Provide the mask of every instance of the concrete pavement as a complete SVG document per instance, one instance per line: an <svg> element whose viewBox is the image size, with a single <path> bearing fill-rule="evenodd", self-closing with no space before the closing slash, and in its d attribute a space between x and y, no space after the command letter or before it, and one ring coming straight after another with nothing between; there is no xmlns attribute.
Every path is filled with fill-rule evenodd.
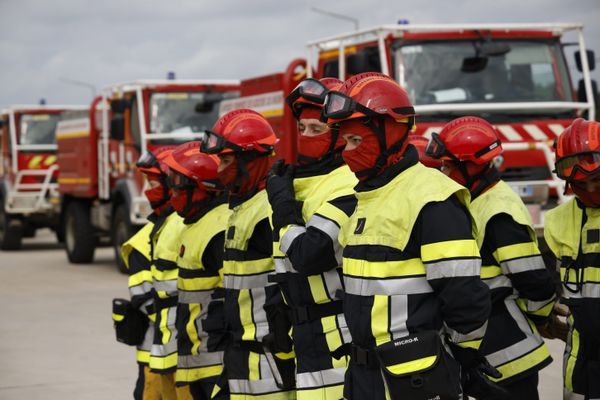
<svg viewBox="0 0 600 400"><path fill-rule="evenodd" d="M67 262L65 251L58 245L53 244L53 235L45 230L34 239L26 239L20 252L0 252L0 400L40 399L49 400L78 400L131 399L137 368L133 349L115 341L111 317L111 300L115 297L127 297L127 277L119 273L114 265L112 248L102 248L97 250L95 263L88 265L72 265ZM558 400L562 398L562 342L554 340L549 342L555 360L553 364L542 371L540 384L541 398L545 400Z"/></svg>

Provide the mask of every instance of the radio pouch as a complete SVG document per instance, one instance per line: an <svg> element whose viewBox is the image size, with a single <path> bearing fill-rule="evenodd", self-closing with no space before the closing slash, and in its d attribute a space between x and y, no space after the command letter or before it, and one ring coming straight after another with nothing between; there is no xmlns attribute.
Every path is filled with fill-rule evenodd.
<svg viewBox="0 0 600 400"><path fill-rule="evenodd" d="M115 298L112 303L112 313L116 334L117 341L132 346L136 346L142 344L148 325L148 317L138 309L134 307L130 301L125 299Z"/></svg>

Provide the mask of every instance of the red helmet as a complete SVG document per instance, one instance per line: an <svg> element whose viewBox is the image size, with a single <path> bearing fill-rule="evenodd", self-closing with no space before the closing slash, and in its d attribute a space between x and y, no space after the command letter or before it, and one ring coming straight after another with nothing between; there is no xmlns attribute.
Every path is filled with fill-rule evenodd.
<svg viewBox="0 0 600 400"><path fill-rule="evenodd" d="M164 162L164 161L171 153L176 146L164 146L152 151L148 150L140 156L139 160L136 162L136 166L141 172L145 174L166 175L168 172L168 168Z"/></svg>
<svg viewBox="0 0 600 400"><path fill-rule="evenodd" d="M421 135L415 134L409 134L408 139L408 143L413 145L417 149L419 156L419 160L427 167L439 169L442 163L441 160L431 157L425 153L426 148L429 142L427 138Z"/></svg>
<svg viewBox="0 0 600 400"><path fill-rule="evenodd" d="M556 172L559 177L566 180L571 181L583 180L594 174L600 172L600 123L595 121L588 121L578 117L558 138L556 145Z"/></svg>
<svg viewBox="0 0 600 400"><path fill-rule="evenodd" d="M239 109L230 112L221 117L214 125L212 131L205 131L206 136L201 145L201 151L210 154L219 154L253 152L273 154L274 146L278 140L273 129L267 120L259 113L250 109Z"/></svg>
<svg viewBox="0 0 600 400"><path fill-rule="evenodd" d="M200 143L192 141L180 145L171 152L170 156L165 159L165 164L170 168L169 179L170 186L174 189L181 189L189 187L195 187L207 191L220 191L220 183L217 175L217 171L219 164L219 160L218 156L205 154L199 151Z"/></svg>
<svg viewBox="0 0 600 400"><path fill-rule="evenodd" d="M471 116L467 116L452 120L445 125L439 134L433 133L430 141L426 149L426 154L436 159L456 161L466 161L481 165L493 160L497 156L502 153L502 147L495 128L485 120L481 118Z"/></svg>
<svg viewBox="0 0 600 400"><path fill-rule="evenodd" d="M342 86L343 82L335 78L328 77L317 80L313 78L308 78L299 83L297 87L286 97L286 102L292 111L296 119L300 119L300 110L306 106L312 106L322 108L327 93L333 90L337 90Z"/></svg>
<svg viewBox="0 0 600 400"><path fill-rule="evenodd" d="M338 91L331 91L326 97L323 114L328 123L333 123L356 118L389 116L397 121L409 123L415 115L415 111L406 91L387 75L374 72L368 72L356 75L345 81Z"/></svg>

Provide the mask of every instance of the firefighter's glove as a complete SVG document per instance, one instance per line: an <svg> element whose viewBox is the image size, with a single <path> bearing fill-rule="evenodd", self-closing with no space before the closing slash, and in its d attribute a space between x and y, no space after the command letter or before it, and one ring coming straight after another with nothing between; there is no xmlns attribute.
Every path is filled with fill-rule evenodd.
<svg viewBox="0 0 600 400"><path fill-rule="evenodd" d="M280 160L274 164L268 177L266 188L270 204L273 211L272 217L274 230L276 233L282 228L288 225L304 225L300 205L296 200L293 185L293 181L295 169L294 165L285 164Z"/></svg>
<svg viewBox="0 0 600 400"><path fill-rule="evenodd" d="M263 307L264 307L269 326L269 338L264 338L269 342L269 346L275 353L280 352L289 352L292 350L293 346L292 340L289 334L292 326L289 315L290 309L284 302L281 291L274 296L266 301Z"/></svg>
<svg viewBox="0 0 600 400"><path fill-rule="evenodd" d="M464 348L449 342L454 357L461 365L463 370L462 381L464 392L469 396L476 398L484 398L492 400L511 400L509 392L501 386L491 381L488 377L498 379L503 375L487 361L477 350L470 348Z"/></svg>
<svg viewBox="0 0 600 400"><path fill-rule="evenodd" d="M207 346L208 352L225 350L231 341L231 336L226 327L224 308L224 288L216 288L211 297L212 299L206 308L208 309L206 318L202 320L202 328L208 335Z"/></svg>
<svg viewBox="0 0 600 400"><path fill-rule="evenodd" d="M567 317L569 313L568 308L562 304L556 303L548 319L542 324L537 325L538 331L544 338L553 339L559 339L566 342L569 330L568 324L559 317Z"/></svg>

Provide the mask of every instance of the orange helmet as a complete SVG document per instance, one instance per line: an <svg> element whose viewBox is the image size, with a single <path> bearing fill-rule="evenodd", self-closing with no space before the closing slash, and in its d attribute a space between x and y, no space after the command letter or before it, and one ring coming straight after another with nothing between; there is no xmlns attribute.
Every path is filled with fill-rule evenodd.
<svg viewBox="0 0 600 400"><path fill-rule="evenodd" d="M343 82L335 78L328 77L317 80L313 78L308 78L299 83L297 87L286 97L286 102L292 111L296 119L300 119L300 110L306 106L312 106L322 108L328 91L337 90L342 86Z"/></svg>
<svg viewBox="0 0 600 400"><path fill-rule="evenodd" d="M502 147L495 128L485 120L481 118L471 116L467 116L452 120L445 125L439 134L433 133L430 141L426 149L426 154L433 158L443 160L448 160L460 162L473 162L474 164L481 165L493 160L498 155L502 154Z"/></svg>
<svg viewBox="0 0 600 400"><path fill-rule="evenodd" d="M239 109L230 112L221 117L215 124L212 130L205 131L206 136L201 145L201 152L210 154L244 153L249 152L262 153L269 155L273 153L274 147L278 140L273 129L267 120L259 113L250 109Z"/></svg>
<svg viewBox="0 0 600 400"><path fill-rule="evenodd" d="M183 189L189 187L198 188L208 192L221 190L221 186L217 175L217 171L220 161L217 156L205 154L199 151L200 143L192 141L183 144L174 149L164 162L170 168L169 177L169 185L174 189Z"/></svg>
<svg viewBox="0 0 600 400"><path fill-rule="evenodd" d="M569 181L574 181L583 180L592 175L600 172L600 123L595 121L588 121L578 117L558 138L556 144L556 161L555 165L556 173L560 178Z"/></svg>
<svg viewBox="0 0 600 400"><path fill-rule="evenodd" d="M431 168L440 169L442 161L434 158L427 155L425 151L429 141L426 137L416 134L409 134L408 139L408 143L413 145L417 149L419 156L419 160L426 166Z"/></svg>

